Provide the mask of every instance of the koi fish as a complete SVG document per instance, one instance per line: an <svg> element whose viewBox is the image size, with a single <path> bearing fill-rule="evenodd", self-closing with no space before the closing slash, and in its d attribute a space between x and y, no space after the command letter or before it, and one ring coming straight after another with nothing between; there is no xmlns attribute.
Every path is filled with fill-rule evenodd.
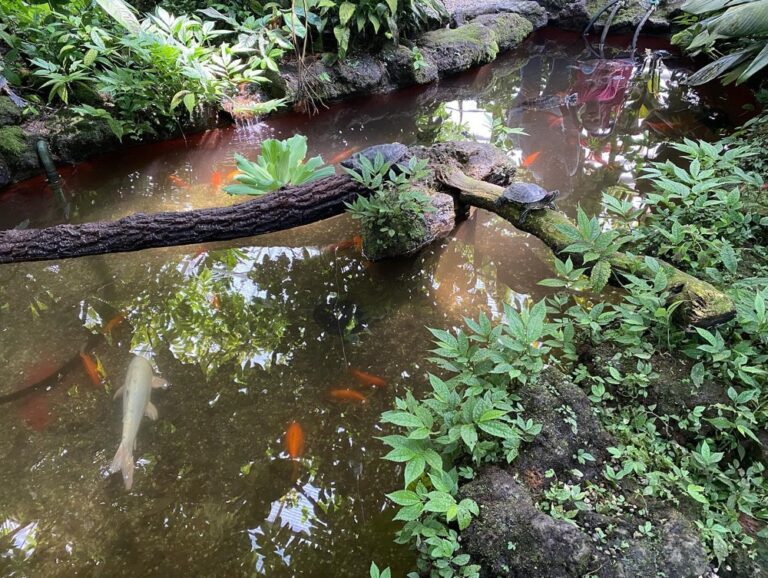
<svg viewBox="0 0 768 578"><path fill-rule="evenodd" d="M355 246L353 239L349 239L338 243L328 245L322 248L323 253L329 253L341 250L344 250L352 248Z"/></svg>
<svg viewBox="0 0 768 578"><path fill-rule="evenodd" d="M349 373L361 384L373 388L382 388L387 385L387 381L380 377L358 369L350 368Z"/></svg>
<svg viewBox="0 0 768 578"><path fill-rule="evenodd" d="M522 163L521 161L521 166L527 168L531 166L537 159L541 153L541 151L537 151L523 158Z"/></svg>
<svg viewBox="0 0 768 578"><path fill-rule="evenodd" d="M45 429L51 421L52 417L46 394L37 393L29 397L19 409L19 413L26 425L35 431L41 431Z"/></svg>
<svg viewBox="0 0 768 578"><path fill-rule="evenodd" d="M181 188L184 188L189 186L188 182L182 178L176 175L171 175L168 177L168 181L170 182L174 185Z"/></svg>
<svg viewBox="0 0 768 578"><path fill-rule="evenodd" d="M356 152L361 149L359 146L350 147L345 149L333 157L329 162L329 164L336 164L352 156Z"/></svg>
<svg viewBox="0 0 768 578"><path fill-rule="evenodd" d="M234 180L236 176L240 173L239 169L235 169L231 171L226 174L225 179L226 182L230 182Z"/></svg>
<svg viewBox="0 0 768 578"><path fill-rule="evenodd" d="M300 424L296 421L292 421L286 430L284 441L286 451L290 457L290 458L295 460L301 457L304 452L304 444L305 440L303 430Z"/></svg>
<svg viewBox="0 0 768 578"><path fill-rule="evenodd" d="M91 356L86 353L82 351L79 354L86 373L94 386L98 386L101 382L102 379L100 374L96 363Z"/></svg>
<svg viewBox="0 0 768 578"><path fill-rule="evenodd" d="M352 240L354 245L354 249L361 250L362 248L362 237L359 235L355 235Z"/></svg>
<svg viewBox="0 0 768 578"><path fill-rule="evenodd" d="M136 439L142 419L145 415L155 421L158 417L157 408L150 402L150 393L153 388L163 387L167 382L153 375L152 367L147 359L135 355L128 368L124 384L115 393L115 399L122 393L123 403L123 424L121 441L110 467L110 473L121 471L126 490L130 490L132 486L134 465L133 454L136 443Z"/></svg>
<svg viewBox="0 0 768 578"><path fill-rule="evenodd" d="M111 334L112 330L121 324L126 318L125 312L120 312L112 318L103 328L102 332L105 334Z"/></svg>
<svg viewBox="0 0 768 578"><path fill-rule="evenodd" d="M344 389L336 389L330 390L329 394L332 399L339 401L359 402L364 405L367 401L367 397L362 394L358 391L348 388Z"/></svg>
<svg viewBox="0 0 768 578"><path fill-rule="evenodd" d="M564 121L562 116L553 114L548 116L547 123L549 128L564 128Z"/></svg>
<svg viewBox="0 0 768 578"><path fill-rule="evenodd" d="M211 179L211 184L215 189L219 189L221 186L223 182L223 176L221 172L222 171L216 171L212 174Z"/></svg>

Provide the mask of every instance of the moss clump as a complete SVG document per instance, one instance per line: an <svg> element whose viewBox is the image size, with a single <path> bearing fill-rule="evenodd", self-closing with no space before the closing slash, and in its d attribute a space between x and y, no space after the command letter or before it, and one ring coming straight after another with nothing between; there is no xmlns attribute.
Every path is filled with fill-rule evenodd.
<svg viewBox="0 0 768 578"><path fill-rule="evenodd" d="M427 234L427 230L423 215L407 212L401 212L397 217L392 219L387 225L398 233L394 237L382 231L372 224L364 224L361 229L363 251L366 257L374 262L382 259L409 255L416 249L422 246Z"/></svg>
<svg viewBox="0 0 768 578"><path fill-rule="evenodd" d="M25 134L19 126L11 126L9 127L0 128L0 152L8 161L12 162L23 154L27 147Z"/></svg>
<svg viewBox="0 0 768 578"><path fill-rule="evenodd" d="M9 97L0 95L0 126L14 125L19 123L21 120L22 114L20 109L13 103Z"/></svg>

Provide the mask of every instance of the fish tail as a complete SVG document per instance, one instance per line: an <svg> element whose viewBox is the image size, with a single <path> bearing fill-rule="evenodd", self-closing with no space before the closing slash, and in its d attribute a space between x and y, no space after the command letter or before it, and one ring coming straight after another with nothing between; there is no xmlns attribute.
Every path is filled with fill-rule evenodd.
<svg viewBox="0 0 768 578"><path fill-rule="evenodd" d="M134 465L132 444L127 445L123 442L121 442L111 464L110 470L113 474L121 470L126 490L130 490L132 486Z"/></svg>

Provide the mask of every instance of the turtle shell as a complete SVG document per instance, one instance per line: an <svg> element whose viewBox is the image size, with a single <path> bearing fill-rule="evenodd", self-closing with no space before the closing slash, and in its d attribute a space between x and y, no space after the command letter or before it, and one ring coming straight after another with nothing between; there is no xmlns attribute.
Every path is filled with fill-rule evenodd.
<svg viewBox="0 0 768 578"><path fill-rule="evenodd" d="M357 153L348 159L341 162L341 166L359 172L362 168L359 161L359 157L364 157L373 163L377 155L381 155L385 161L391 165L395 165L402 160L408 152L408 147L400 143L392 143L372 146Z"/></svg>
<svg viewBox="0 0 768 578"><path fill-rule="evenodd" d="M546 203L552 200L557 195L550 192L538 185L531 183L516 182L507 187L503 192L499 200L503 199L504 201L511 202L523 205L528 205L542 203Z"/></svg>

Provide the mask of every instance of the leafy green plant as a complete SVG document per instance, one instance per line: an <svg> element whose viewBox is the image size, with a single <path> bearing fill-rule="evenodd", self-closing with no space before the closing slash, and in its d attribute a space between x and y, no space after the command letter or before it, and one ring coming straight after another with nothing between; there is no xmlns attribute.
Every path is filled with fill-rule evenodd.
<svg viewBox="0 0 768 578"><path fill-rule="evenodd" d="M406 248L423 240L425 232L424 214L434 210L431 199L419 189L413 187L412 183L424 178L426 174L427 161L413 157L405 164L398 165L395 171L379 154L371 161L363 156L359 156L360 172L350 169L344 169L352 178L373 192L370 197L360 196L354 201L346 204L348 212L356 219L360 221L364 236L371 239L387 239L400 243Z"/></svg>
<svg viewBox="0 0 768 578"><path fill-rule="evenodd" d="M706 83L718 77L726 84L733 82L740 84L750 79L768 65L768 0L689 0L682 5L683 10L702 19L676 35L672 41L684 46L687 51L694 55L702 53L723 55L713 62L705 66L688 78L688 83L695 85Z"/></svg>
<svg viewBox="0 0 768 578"><path fill-rule="evenodd" d="M585 264L593 262L590 277L592 289L596 292L601 291L607 284L611 274L611 269L610 257L617 252L629 239L616 230L603 230L596 217L588 217L580 206L577 213L577 222L576 226L569 224L558 224L557 228L571 243L562 250L579 255L580 260Z"/></svg>
<svg viewBox="0 0 768 578"><path fill-rule="evenodd" d="M541 426L524 417L514 388L538 377L548 350L542 343L551 333L553 327L545 321L546 307L543 300L532 307L524 306L519 312L506 304L503 320L494 326L484 314L476 321L465 319L468 332L458 331L455 335L441 330L431 330L436 339L433 362L451 377L447 381L431 374L429 378L432 390L423 400L416 400L410 392L395 401L396 409L382 414L382 421L404 429L406 435L389 435L381 439L392 448L386 459L405 464L403 489L387 495L400 508L394 519L406 522L398 541L415 543L420 553L419 570L429 571L431 576L477 576L479 567L470 564L469 556L461 553L455 526L462 531L479 512L477 505L470 499L456 500L459 480L473 477L473 467L503 459L510 463L515 459L522 444L530 441L541 431Z"/></svg>
<svg viewBox="0 0 768 578"><path fill-rule="evenodd" d="M289 185L300 185L333 175L336 170L331 166L324 166L321 156L314 157L305 162L307 151L307 138L302 135L296 135L286 140L267 139L262 144L262 150L255 163L236 153L235 158L239 171L235 178L237 184L225 186L223 190L231 195L262 195Z"/></svg>

